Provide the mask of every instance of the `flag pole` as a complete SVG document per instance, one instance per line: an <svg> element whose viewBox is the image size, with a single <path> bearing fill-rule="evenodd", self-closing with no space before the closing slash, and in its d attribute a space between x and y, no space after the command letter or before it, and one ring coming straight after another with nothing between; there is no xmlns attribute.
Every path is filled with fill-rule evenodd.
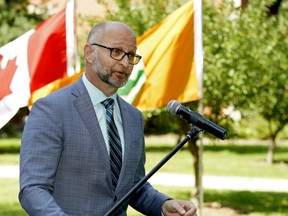
<svg viewBox="0 0 288 216"><path fill-rule="evenodd" d="M67 76L71 76L80 71L80 59L78 54L77 37L77 21L76 8L76 4L75 0L71 0L67 2L66 7L66 39L67 67Z"/></svg>
<svg viewBox="0 0 288 216"><path fill-rule="evenodd" d="M194 39L195 49L194 53L195 57L195 64L197 76L200 88L199 95L200 100L199 101L199 105L198 109L200 114L203 115L203 73L204 75L203 68L203 37L202 33L203 29L202 5L202 0L194 0ZM199 137L200 143L198 152L199 156L198 174L198 179L197 179L199 184L198 187L199 187L198 208L199 216L203 216L203 209L202 211L204 197L202 179L203 181L203 132L199 132Z"/></svg>

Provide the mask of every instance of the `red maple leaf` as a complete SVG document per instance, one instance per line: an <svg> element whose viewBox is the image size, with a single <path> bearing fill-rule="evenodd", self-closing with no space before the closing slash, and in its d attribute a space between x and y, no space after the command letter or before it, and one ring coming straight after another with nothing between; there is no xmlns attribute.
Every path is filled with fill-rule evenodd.
<svg viewBox="0 0 288 216"><path fill-rule="evenodd" d="M13 59L8 61L6 68L2 69L1 65L1 61L3 58L0 54L0 100L1 100L6 96L12 93L11 88L10 90L10 85L11 83L17 68L16 63L16 57Z"/></svg>

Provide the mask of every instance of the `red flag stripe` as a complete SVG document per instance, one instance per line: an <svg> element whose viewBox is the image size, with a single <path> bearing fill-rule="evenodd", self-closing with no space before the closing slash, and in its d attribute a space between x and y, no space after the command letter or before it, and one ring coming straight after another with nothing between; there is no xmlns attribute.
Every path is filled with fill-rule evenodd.
<svg viewBox="0 0 288 216"><path fill-rule="evenodd" d="M58 13L54 15L47 20L36 27L36 31L30 38L28 44L28 64L31 81L30 88L31 92L32 92L49 83L61 77L67 76L66 44L66 35L65 12L65 8Z"/></svg>

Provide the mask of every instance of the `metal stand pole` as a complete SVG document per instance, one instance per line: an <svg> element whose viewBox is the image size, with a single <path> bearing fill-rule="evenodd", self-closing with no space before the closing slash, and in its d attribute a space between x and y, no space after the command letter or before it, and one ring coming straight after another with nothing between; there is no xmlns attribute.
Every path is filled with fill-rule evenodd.
<svg viewBox="0 0 288 216"><path fill-rule="evenodd" d="M123 205L144 185L146 181L162 167L176 152L180 150L183 145L190 139L197 135L202 130L195 126L194 126L186 135L168 154L142 179L120 200L119 201L105 216L111 216L116 215L116 214L119 209Z"/></svg>

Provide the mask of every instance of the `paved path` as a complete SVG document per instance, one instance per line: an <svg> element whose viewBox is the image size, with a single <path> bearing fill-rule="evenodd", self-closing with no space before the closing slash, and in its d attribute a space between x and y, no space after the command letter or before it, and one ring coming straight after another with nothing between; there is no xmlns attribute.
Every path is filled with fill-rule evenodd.
<svg viewBox="0 0 288 216"><path fill-rule="evenodd" d="M288 180L282 179L255 178L243 177L214 176L203 176L203 188L206 189L231 190L241 190L256 191L279 192L288 192ZM150 183L154 185L175 186L192 187L195 185L194 180L194 176L187 174L178 174L164 173L160 172L152 176L149 180ZM7 165L5 166L0 166L0 178L19 178L19 167L14 165Z"/></svg>
<svg viewBox="0 0 288 216"><path fill-rule="evenodd" d="M239 190L258 191L281 192L288 192L288 180L280 179L255 178L244 177L219 176L203 176L203 188L206 189L232 190ZM155 185L186 186L191 186L191 187L195 185L194 176L187 174L174 174L162 173L158 173L151 177L150 182Z"/></svg>
<svg viewBox="0 0 288 216"><path fill-rule="evenodd" d="M19 176L19 167L15 165L1 165L0 168L0 178L18 178Z"/></svg>

